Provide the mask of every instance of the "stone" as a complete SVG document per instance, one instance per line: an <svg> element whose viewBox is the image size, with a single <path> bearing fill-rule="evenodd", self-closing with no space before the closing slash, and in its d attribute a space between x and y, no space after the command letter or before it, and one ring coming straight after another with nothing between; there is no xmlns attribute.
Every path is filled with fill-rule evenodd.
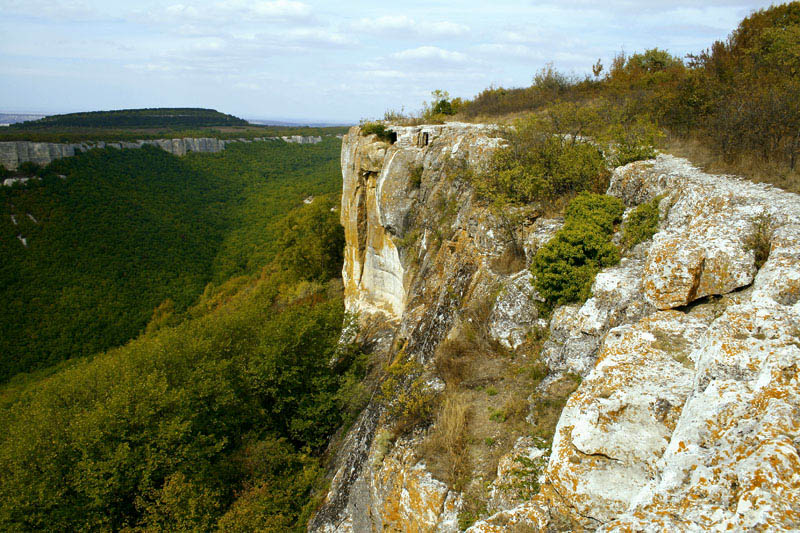
<svg viewBox="0 0 800 533"><path fill-rule="evenodd" d="M641 281L644 264L642 257L646 250L646 245L641 245L636 249L636 254L622 259L619 265L605 269L597 275L592 287L592 296L581 306L574 305L558 307L554 312L550 324L550 335L543 348L542 357L550 369L559 372L567 372L585 376L594 366L596 355L603 337L608 330L622 324L633 323L655 310L644 298Z"/></svg>
<svg viewBox="0 0 800 533"><path fill-rule="evenodd" d="M647 300L659 309L669 309L683 306L705 296L725 294L751 284L756 272L754 253L747 245L746 238L758 216L768 217L776 227L799 223L797 211L797 196L780 191L770 186L724 176L706 174L691 166L686 160L660 154L655 160L635 163L614 171L608 193L619 197L629 205L649 200L660 194L667 195L668 213L649 251L644 276L644 289Z"/></svg>
<svg viewBox="0 0 800 533"><path fill-rule="evenodd" d="M655 313L633 325L621 326L609 331L595 366L568 401L556 429L547 476L557 492L574 507L577 514L603 522L628 509L647 487L648 481L659 472L657 462L668 445L682 406L691 389L693 378L692 363L686 349L706 330L706 325L687 315L673 311Z"/></svg>
<svg viewBox="0 0 800 533"><path fill-rule="evenodd" d="M512 276L504 285L499 295L489 318L489 332L493 339L508 348L514 350L526 341L528 334L537 323L538 314L535 301L537 297L532 285L532 275L529 270L526 269Z"/></svg>
<svg viewBox="0 0 800 533"><path fill-rule="evenodd" d="M605 527L606 532L621 529L741 530L796 531L800 524L800 458L797 451L800 438L800 343L798 339L798 315L792 308L773 302L772 306L752 302L732 306L713 323L690 357L696 360L696 369L689 393L663 455L657 463L659 471L650 481L641 498L615 521Z"/></svg>
<svg viewBox="0 0 800 533"><path fill-rule="evenodd" d="M469 532L597 530L602 531L800 531L800 197L768 186L701 172L682 159L663 155L615 170L609 190L630 208L661 195L659 232L652 239L626 251L621 263L598 273L587 302L554 309L542 357L554 373L541 384L570 372L583 378L560 415L549 456L530 438L519 439L501 459L490 487L488 517L469 527ZM491 267L508 245L492 212L475 200L470 184L459 176L459 164L479 169L502 141L494 127L449 124L390 128L398 134L394 144L363 136L356 127L344 139L342 157L344 187L341 214L347 240L344 267L346 306L362 315L362 336L382 347L371 356L387 362L401 354L419 363L429 388L445 395L450 384L436 379L435 354L443 340L459 340L475 321L484 320L492 338L517 349L529 330L538 322L527 268L505 276ZM413 531L456 532L462 495L433 476L418 453L427 431L422 426L388 444L391 427L380 401L371 401L333 455L331 491L308 527L312 532ZM557 230L563 221L542 218L532 209L519 229L527 261ZM517 455L543 461L539 493L527 500L510 484ZM769 219L769 256L759 270L745 237L758 219ZM484 305L495 290L504 286L493 306ZM421 167L421 180L411 179Z"/></svg>
<svg viewBox="0 0 800 533"><path fill-rule="evenodd" d="M540 482L539 476L542 476L548 459L548 450L540 448L532 437L525 436L517 439L511 451L501 457L498 463L496 478L491 485L487 508L494 513L511 509L526 502L527 499L520 488L520 484L530 482L525 476L534 475L538 478L534 481ZM528 474L527 469L520 459L542 469L540 473Z"/></svg>

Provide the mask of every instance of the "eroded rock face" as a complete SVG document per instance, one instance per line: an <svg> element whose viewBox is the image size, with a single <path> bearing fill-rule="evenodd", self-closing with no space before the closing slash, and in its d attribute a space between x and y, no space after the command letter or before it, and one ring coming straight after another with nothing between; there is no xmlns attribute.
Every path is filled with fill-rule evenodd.
<svg viewBox="0 0 800 533"><path fill-rule="evenodd" d="M611 189L633 203L667 192L662 208L670 209L647 255L642 277L646 300L662 308L679 307L710 294L727 297L676 311L659 311L631 324L611 329L604 337L598 360L568 403L560 419L547 472L547 483L559 497L549 499L550 509L567 502L567 513L587 527L608 531L796 530L800 525L800 460L797 446L800 435L798 366L800 359L798 284L800 265L798 261L800 197L736 179L702 174L682 160L661 156L654 162L638 163L617 171ZM753 254L742 241L754 217L764 214L772 221L770 257L754 278ZM731 292L752 282L751 290Z"/></svg>
<svg viewBox="0 0 800 533"><path fill-rule="evenodd" d="M103 148L107 147L133 149L148 145L156 146L174 155L183 156L190 152L216 153L224 150L227 144L238 142L245 142L262 141L280 139L276 137L264 137L250 140L246 139L223 140L214 138L190 138L141 140L133 142L94 142L90 141L78 143L44 143L24 141L6 142L0 142L0 162L6 169L17 170L20 164L28 161L44 166L57 159L73 156L78 152L82 152L95 148ZM322 141L322 137L316 136L310 137L293 136L279 138L288 143L309 144L315 144Z"/></svg>
<svg viewBox="0 0 800 533"><path fill-rule="evenodd" d="M509 349L515 349L526 341L527 336L533 327L537 326L538 312L533 302L537 297L532 284L533 276L527 268L513 276L502 288L492 311L490 318L489 332L493 338Z"/></svg>
<svg viewBox="0 0 800 533"><path fill-rule="evenodd" d="M754 253L745 240L758 217L767 217L777 227L798 223L795 195L782 193L768 186L722 176L713 176L700 172L681 159L660 155L656 160L635 163L614 171L609 193L620 196L629 204L651 199L660 193L667 196L661 203L668 205L668 214L648 253L643 284L646 299L659 309L669 309L682 306L705 296L723 294L752 283L756 270Z"/></svg>
<svg viewBox="0 0 800 533"><path fill-rule="evenodd" d="M701 321L679 312L669 311L657 313L636 323L612 329L605 338L604 345L595 366L569 401L562 414L554 440L548 476L556 491L573 506L578 514L605 523L627 509L648 488L648 483L658 472L658 462L670 441L682 406L690 392L694 374L693 363L687 350L707 328Z"/></svg>
<svg viewBox="0 0 800 533"><path fill-rule="evenodd" d="M496 136L486 135L496 130L482 125L450 124L445 126L391 127L398 136L393 145L374 136L363 137L359 127L354 127L343 140L342 160L343 188L341 219L345 229L346 243L343 273L346 306L349 311L370 314L381 313L397 321L402 317L407 301L406 265L401 260L398 243L405 244L406 248L415 248L418 255L425 254L434 231L447 232L457 220L450 221L450 228L440 227L446 225L417 223L412 230L410 223L414 210L426 205L428 211L441 211L443 219L446 211L461 212L461 206L442 205L456 200L459 191L441 191L442 187L423 181L447 178L447 166L452 166L451 181L458 164L478 166L500 141ZM434 196L439 203L433 205Z"/></svg>
<svg viewBox="0 0 800 533"><path fill-rule="evenodd" d="M391 127L398 134L395 143L383 142L375 136L362 136L359 128L353 128L343 140L342 156L343 188L341 218L346 238L344 273L346 308L358 313L366 331L378 323L386 327L385 361L398 357L397 346L402 346L402 356L424 367L423 380L433 392L441 392L445 385L433 372L433 356L439 344L471 317L464 315L464 305L488 298L506 278L493 275L489 263L505 249L499 239L486 236L500 233L497 223L485 208L473 206L473 191L460 173L465 166L479 167L501 142L496 129L482 125L449 124L441 126ZM331 489L323 505L308 527L312 531L363 532L372 531L404 531L449 532L458 530L457 517L461 496L433 477L415 449L423 437L385 437L392 429L384 423L382 401L376 397L354 426L337 455Z"/></svg>
<svg viewBox="0 0 800 533"><path fill-rule="evenodd" d="M471 525L470 532L593 530L612 531L799 530L800 518L800 197L765 186L700 172L681 159L663 156L616 170L609 190L632 207L662 194L660 227L654 238L626 252L621 263L598 274L587 302L554 310L542 356L556 376L571 372L584 378L562 412L537 495L525 500L514 488L516 458L547 458L540 442L523 439L501 460L486 503L493 514ZM398 129L394 145L352 130L343 144L344 193L341 216L347 235L345 274L347 307L383 325L381 339L386 361L400 354L422 365L424 381L443 389L432 368L433 355L442 341L457 339L482 303L493 302L485 318L492 336L509 350L518 349L539 321L528 269L505 274L493 267L507 246L502 229L490 212L475 202L469 183L459 177L462 164L478 166L500 141L491 127L449 125ZM331 492L309 528L313 531L458 531L457 514L465 498L431 474L418 452L426 431L387 441L381 404L373 401L353 427L335 461ZM562 222L531 217L519 231L527 260L556 232ZM760 216L769 220L769 257L759 270L745 237Z"/></svg>
<svg viewBox="0 0 800 533"><path fill-rule="evenodd" d="M645 300L641 282L645 263L643 258L647 250L647 244L638 246L629 257L623 258L619 265L605 269L597 275L592 288L592 297L582 305L563 306L554 311L550 325L550 336L543 349L543 357L551 369L555 371L586 375L594 366L598 350L605 334L612 328L620 325L633 323L652 312L654 308Z"/></svg>

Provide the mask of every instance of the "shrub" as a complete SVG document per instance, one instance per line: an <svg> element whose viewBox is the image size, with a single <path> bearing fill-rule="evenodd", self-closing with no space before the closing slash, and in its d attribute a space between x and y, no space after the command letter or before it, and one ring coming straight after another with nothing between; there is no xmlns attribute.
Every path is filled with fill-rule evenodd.
<svg viewBox="0 0 800 533"><path fill-rule="evenodd" d="M656 154L654 146L662 135L660 131L653 123L643 119L639 119L630 124L615 126L612 130L612 138L615 147L614 166L623 166L632 162L654 158Z"/></svg>
<svg viewBox="0 0 800 533"><path fill-rule="evenodd" d="M532 263L535 287L550 309L557 306L585 300L589 297L592 284L597 273L603 268L617 263L620 258L619 249L610 242L614 224L618 223L624 210L621 200L611 197L587 193L583 193L574 199L567 208L565 224L550 241L537 251Z"/></svg>
<svg viewBox="0 0 800 533"><path fill-rule="evenodd" d="M599 192L605 189L608 173L602 152L594 145L583 140L582 136L598 122L599 116L595 109L580 109L575 106L563 104L554 106L544 118L536 116L517 121L514 128L506 133L507 146L495 152L490 162L488 171L472 179L478 194L487 200L517 203L551 200L585 190Z"/></svg>
<svg viewBox="0 0 800 533"><path fill-rule="evenodd" d="M585 190L595 190L600 177L606 173L604 158L597 148L587 143L569 142L563 138L551 136L534 141L528 150L519 151L509 148L500 150L492 157L489 174L480 177L481 182L476 184L479 194L485 198L493 200L497 198L514 203L527 203L539 200L553 199L564 194Z"/></svg>
<svg viewBox="0 0 800 533"><path fill-rule="evenodd" d="M1 164L0 165L0 179L3 179L11 176L13 174Z"/></svg>
<svg viewBox="0 0 800 533"><path fill-rule="evenodd" d="M362 124L361 131L362 136L376 135L381 140L387 142L392 142L392 130L387 129L384 124L377 122Z"/></svg>
<svg viewBox="0 0 800 533"><path fill-rule="evenodd" d="M588 224L596 226L603 235L611 235L614 230L614 225L618 223L624 210L624 204L617 198L606 195L583 193L575 197L568 206L565 213L565 227L577 224Z"/></svg>
<svg viewBox="0 0 800 533"><path fill-rule="evenodd" d="M426 384L422 376L422 365L412 357L404 361L406 354L401 350L397 355L394 362L386 368L387 377L381 385L381 399L386 404L389 415L396 421L395 434L402 434L404 430L408 429L431 420L435 406L433 401L434 393Z"/></svg>
<svg viewBox="0 0 800 533"><path fill-rule="evenodd" d="M422 165L418 165L413 168L410 173L410 181L409 179L410 184L413 189L417 189L421 186L422 178L423 173L424 169Z"/></svg>
<svg viewBox="0 0 800 533"><path fill-rule="evenodd" d="M658 231L658 227L660 215L659 208L659 204L663 196L659 196L648 202L644 203L636 207L629 215L623 229L623 234L622 243L625 249L629 249L636 245L649 239Z"/></svg>
<svg viewBox="0 0 800 533"><path fill-rule="evenodd" d="M460 98L451 99L447 91L435 90L431 92L432 100L430 103L425 103L421 116L425 121L432 122L443 122L445 118L456 114L463 103Z"/></svg>

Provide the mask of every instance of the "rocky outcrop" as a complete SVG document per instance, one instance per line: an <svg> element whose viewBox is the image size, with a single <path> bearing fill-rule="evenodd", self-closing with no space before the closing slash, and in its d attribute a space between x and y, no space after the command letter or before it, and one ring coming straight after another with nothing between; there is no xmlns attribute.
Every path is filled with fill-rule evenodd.
<svg viewBox="0 0 800 533"><path fill-rule="evenodd" d="M560 228L561 220L542 218L536 205L521 209L513 236L501 216L477 201L469 177L502 142L494 127L450 123L442 126L392 127L398 136L390 143L353 129L342 142L343 192L341 216L347 238L344 272L347 309L359 314L364 340L370 341L377 368L408 360L408 375L396 378L394 389L378 390L334 454L330 492L310 524L310 531L456 531L478 518L469 532L589 530L615 531L798 530L800 523L800 196L734 178L704 174L681 159L665 156L615 169L609 191L631 207L659 197L662 218L656 236L626 252L620 263L599 273L586 303L555 309L548 321L540 318L528 268L532 255ZM474 470L474 480L452 484L425 449L443 419L397 435L387 413L404 391L413 390L431 400L453 392L440 361L447 345L473 351L473 359L492 359L489 349L506 353L507 359L485 364L510 365L539 358L536 341L547 330L540 356L551 374L538 385L542 391L564 381L581 382L562 410L551 443L523 436L510 443L489 475ZM533 433L541 414L534 393L516 400L531 402L527 434ZM484 375L467 376L475 401L507 391L481 392ZM485 487L483 516L476 516L469 487ZM526 256L515 263L505 261L511 244L521 243ZM756 261L755 230L769 253L764 264ZM478 328L485 327L487 339L475 338ZM459 520L468 508L471 520Z"/></svg>
<svg viewBox="0 0 800 533"><path fill-rule="evenodd" d="M252 139L237 139L227 140L212 138L191 138L140 140L132 142L117 142L89 141L78 143L52 143L21 141L7 142L0 142L0 162L6 169L17 170L20 164L28 161L44 166L57 159L73 156L78 152L82 152L95 148L113 147L119 149L133 149L148 145L156 146L174 155L182 156L190 152L215 153L222 151L229 143L274 140L280 139L287 143L308 144L315 144L323 140L318 136L289 136L287 137L264 137Z"/></svg>
<svg viewBox="0 0 800 533"><path fill-rule="evenodd" d="M517 520L539 528L552 527L554 516L565 516L580 527L605 531L703 531L756 530L793 531L800 527L800 417L800 290L800 248L800 197L765 186L723 176L706 175L676 157L660 156L655 161L636 163L616 171L610 190L632 205L663 194L661 231L654 238L639 273L643 292L634 301L669 310L643 312L647 316L607 330L600 343L598 355L578 390L570 398L559 421L541 493L530 502L504 514L502 520ZM755 218L765 216L770 220L769 258L758 271L746 239ZM496 531L497 516L476 525L473 531ZM678 289L700 262L699 273L692 277L693 290ZM562 309L580 325L587 317ZM568 322L555 316L552 327ZM584 358L595 348L591 344L583 349Z"/></svg>
<svg viewBox="0 0 800 533"><path fill-rule="evenodd" d="M498 142L497 138L485 135L492 130L485 126L459 125L455 126L394 127L397 137L395 143L382 142L376 136L362 137L358 128L353 128L344 139L342 152L343 188L341 218L346 237L344 275L346 305L350 312L381 313L396 320L401 319L407 303L409 279L404 264L420 258L405 257L402 261L400 254L401 243L413 239L422 241L416 251L420 256L425 254L436 231L448 232L452 227L443 228L440 223L445 213L427 213L428 220L412 224L413 211L419 209L436 195L437 207L426 205L428 211L444 211L453 208L442 204L460 196L458 190L442 191L442 184L431 182L446 177L449 172L451 181L457 172L456 165L477 165Z"/></svg>

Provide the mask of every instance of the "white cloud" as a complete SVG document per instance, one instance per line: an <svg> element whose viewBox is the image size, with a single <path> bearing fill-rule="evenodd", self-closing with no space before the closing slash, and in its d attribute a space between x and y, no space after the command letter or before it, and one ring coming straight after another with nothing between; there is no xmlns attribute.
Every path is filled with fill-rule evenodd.
<svg viewBox="0 0 800 533"><path fill-rule="evenodd" d="M202 7L180 3L170 5L150 11L142 21L148 23L180 22L185 24L190 23L203 23L215 28L224 25L273 21L296 22L310 21L313 17L311 6L305 3L292 0L261 0L257 1L239 0L229 0Z"/></svg>
<svg viewBox="0 0 800 533"><path fill-rule="evenodd" d="M470 60L466 54L447 50L433 46L424 46L416 48L404 50L391 55L395 59L406 61L435 61L447 63L464 63Z"/></svg>
<svg viewBox="0 0 800 533"><path fill-rule="evenodd" d="M238 11L249 11L258 16L270 18L306 18L311 16L311 7L307 4L300 2L289 0L262 0L256 2L238 1L232 2L228 1L217 4L224 9L232 9Z"/></svg>
<svg viewBox="0 0 800 533"><path fill-rule="evenodd" d="M477 45L473 48L480 53L489 56L503 56L526 59L542 60L546 59L545 55L540 48L535 48L522 44L496 43L489 43L485 44Z"/></svg>
<svg viewBox="0 0 800 533"><path fill-rule="evenodd" d="M323 28L299 28L288 31L283 34L286 39L293 43L311 46L320 45L329 45L345 47L353 46L359 43L350 36Z"/></svg>
<svg viewBox="0 0 800 533"><path fill-rule="evenodd" d="M447 21L430 22L426 21L419 21L404 15L388 15L374 18L362 18L352 23L350 27L355 31L377 35L390 34L393 38L401 37L413 38L426 37L431 38L458 37L469 33L470 28L465 25Z"/></svg>
<svg viewBox="0 0 800 533"><path fill-rule="evenodd" d="M98 10L92 7L88 2L81 0L70 0L66 1L52 0L2 0L0 4L0 11L4 16L11 15L20 15L44 19L61 20L93 20L99 16Z"/></svg>

